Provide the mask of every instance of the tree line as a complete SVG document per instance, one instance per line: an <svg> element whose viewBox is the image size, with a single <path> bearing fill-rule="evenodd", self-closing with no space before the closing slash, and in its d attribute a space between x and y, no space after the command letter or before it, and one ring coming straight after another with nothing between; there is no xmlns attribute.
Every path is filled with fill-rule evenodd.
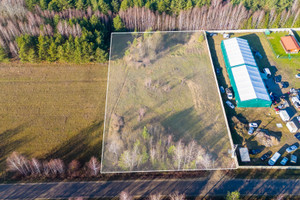
<svg viewBox="0 0 300 200"><path fill-rule="evenodd" d="M159 30L188 30L211 29L269 28L292 27L300 27L300 5L299 0L269 0L265 1L253 0L187 0L106 0L1 0L0 5L0 61L7 61L11 58L18 58L23 62L75 62L79 63L98 62L105 62L108 58L110 35L111 31L132 31Z"/></svg>
<svg viewBox="0 0 300 200"><path fill-rule="evenodd" d="M100 163L97 158L93 157L86 163L83 165L77 160L73 160L66 165L61 159L57 158L58 159L45 160L41 161L41 160L35 158L29 159L22 155L17 152L13 152L6 160L7 164L7 170L18 174L24 177L36 176L45 177L50 177L54 178L59 177L63 178L70 177L68 178L82 177L86 176L88 177L93 176L97 176L100 172Z"/></svg>

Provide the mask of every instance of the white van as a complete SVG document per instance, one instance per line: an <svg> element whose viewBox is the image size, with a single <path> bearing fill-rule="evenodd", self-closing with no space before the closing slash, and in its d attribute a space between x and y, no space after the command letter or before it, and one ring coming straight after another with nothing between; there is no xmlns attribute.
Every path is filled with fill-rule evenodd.
<svg viewBox="0 0 300 200"><path fill-rule="evenodd" d="M273 166L280 157L282 155L280 153L276 152L271 158L268 162L269 165L272 166Z"/></svg>
<svg viewBox="0 0 300 200"><path fill-rule="evenodd" d="M290 117L287 111L285 110L280 110L279 113L279 115L284 122L288 122L290 119Z"/></svg>
<svg viewBox="0 0 300 200"><path fill-rule="evenodd" d="M268 78L272 77L271 76L271 72L269 68L264 68L263 71L267 77Z"/></svg>

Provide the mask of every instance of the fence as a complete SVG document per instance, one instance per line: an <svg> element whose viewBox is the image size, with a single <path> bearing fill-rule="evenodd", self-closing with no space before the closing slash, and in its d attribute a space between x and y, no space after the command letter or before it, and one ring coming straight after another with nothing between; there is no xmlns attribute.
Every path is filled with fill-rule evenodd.
<svg viewBox="0 0 300 200"><path fill-rule="evenodd" d="M223 106L223 111L225 115L225 119L227 120L227 123L226 123L230 140L231 145L234 152L235 157L235 161L238 169L295 169L299 170L300 166L282 166L278 165L274 166L262 165L264 166L254 165L250 165L246 163L239 163L237 155L238 147L241 147L241 145L236 145L233 143L232 136L228 123L227 117L226 114L222 100L222 98L219 91L221 103ZM216 31L212 30L207 30L206 33L247 33L252 32L250 33L264 32L267 30L269 30L273 32L279 32L286 31L290 32L294 35L292 31L300 31L300 28L290 29L282 28L278 28L280 29L260 29L240 30L220 30ZM206 34L205 33L205 38L207 45L210 59L214 73L215 79L217 86L219 86L218 82L216 77L214 64L212 58L211 52ZM269 42L270 46L274 53L276 55L274 50L268 39L266 40ZM279 57L282 58L284 57Z"/></svg>

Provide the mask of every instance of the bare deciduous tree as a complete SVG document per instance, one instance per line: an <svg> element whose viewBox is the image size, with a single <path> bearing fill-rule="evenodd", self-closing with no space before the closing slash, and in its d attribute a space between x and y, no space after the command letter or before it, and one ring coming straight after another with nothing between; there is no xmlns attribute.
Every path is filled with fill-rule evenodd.
<svg viewBox="0 0 300 200"><path fill-rule="evenodd" d="M16 152L13 152L7 159L8 170L12 171L16 171L22 174L23 175L27 175L31 173L30 164L29 166L29 161L23 156Z"/></svg>
<svg viewBox="0 0 300 200"><path fill-rule="evenodd" d="M35 174L41 174L42 172L41 170L42 166L40 162L40 161L35 158L32 158L31 163L32 173Z"/></svg>
<svg viewBox="0 0 300 200"><path fill-rule="evenodd" d="M128 192L124 191L123 190L120 194L120 200L133 200L133 198Z"/></svg>
<svg viewBox="0 0 300 200"><path fill-rule="evenodd" d="M159 193L155 193L157 194L152 194L149 196L149 200L162 200L163 198L163 196Z"/></svg>
<svg viewBox="0 0 300 200"><path fill-rule="evenodd" d="M185 200L185 194L179 194L179 192L177 191L169 195L170 199L171 200Z"/></svg>
<svg viewBox="0 0 300 200"><path fill-rule="evenodd" d="M94 157L91 157L91 158L87 165L91 175L94 176L98 175L98 174L100 171L100 164L96 157L92 156Z"/></svg>
<svg viewBox="0 0 300 200"><path fill-rule="evenodd" d="M175 147L174 156L174 160L178 170L181 169L182 165L180 164L182 164L185 152L184 151L184 145L181 140L179 141L178 141Z"/></svg>

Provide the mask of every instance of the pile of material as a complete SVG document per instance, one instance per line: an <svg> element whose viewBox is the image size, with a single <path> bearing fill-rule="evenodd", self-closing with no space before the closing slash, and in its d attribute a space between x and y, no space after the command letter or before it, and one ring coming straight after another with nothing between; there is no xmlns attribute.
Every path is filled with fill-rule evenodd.
<svg viewBox="0 0 300 200"><path fill-rule="evenodd" d="M245 120L245 122L242 121L244 120L237 118L239 117L234 116L231 118L234 124L234 127L238 135L242 136L240 137L245 137L242 135L247 133L247 129L248 125Z"/></svg>
<svg viewBox="0 0 300 200"><path fill-rule="evenodd" d="M256 137L255 137L259 143L265 146L266 147L270 147L279 145L280 140L275 136L271 134L270 134L268 130L261 129L257 129L256 134L255 132Z"/></svg>

